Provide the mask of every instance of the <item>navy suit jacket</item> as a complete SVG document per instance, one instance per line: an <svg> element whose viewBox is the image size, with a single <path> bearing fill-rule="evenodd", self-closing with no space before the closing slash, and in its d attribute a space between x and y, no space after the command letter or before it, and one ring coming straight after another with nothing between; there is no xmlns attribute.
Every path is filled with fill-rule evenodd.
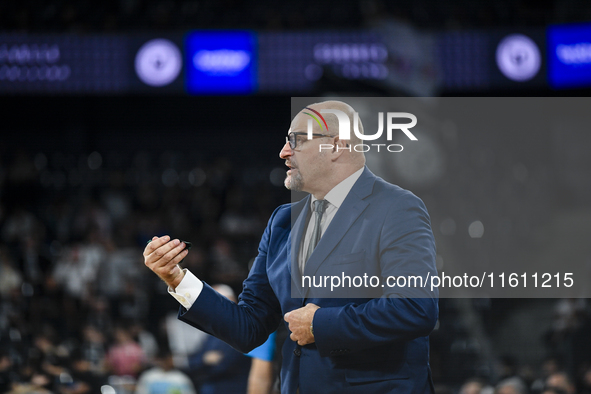
<svg viewBox="0 0 591 394"><path fill-rule="evenodd" d="M430 375L428 337L438 318L437 290L431 292L429 287L377 287L371 297L348 296L347 290L337 290L334 298L325 298L327 289L303 288L297 261L297 253L309 212L310 195L299 202L280 206L273 212L259 245L258 253L237 304L232 303L205 284L201 294L188 311L181 306L180 319L223 340L242 352L247 352L263 343L282 321L284 314L310 303L320 306L313 319L315 343L301 347L287 338L282 348L283 362L281 376L282 393L327 393L433 393ZM410 192L384 181L365 168L340 207L305 266L304 275L320 276L341 273L351 276L367 274L388 277L436 275L434 240L427 211L422 201Z"/></svg>

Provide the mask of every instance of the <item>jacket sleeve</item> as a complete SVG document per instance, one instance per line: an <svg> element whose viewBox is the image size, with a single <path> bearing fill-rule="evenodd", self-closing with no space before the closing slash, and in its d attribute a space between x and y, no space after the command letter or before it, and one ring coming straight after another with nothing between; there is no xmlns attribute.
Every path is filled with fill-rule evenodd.
<svg viewBox="0 0 591 394"><path fill-rule="evenodd" d="M266 262L268 249L278 212L287 206L281 206L274 211L263 234L258 250L258 254L247 278L243 284L243 290L239 297L238 305L218 293L205 282L202 292L189 310L187 310L181 306L179 313L179 319L207 333L219 338L242 353L246 353L265 342L268 336L276 330L281 318L281 311L279 302L270 285L266 269Z"/></svg>
<svg viewBox="0 0 591 394"><path fill-rule="evenodd" d="M321 308L316 311L313 322L316 345L322 357L341 352L354 352L399 341L404 341L428 335L435 326L438 316L438 289L431 290L428 281L427 286L385 287L381 298L371 299L364 303L350 303L343 306ZM411 193L407 192L392 204L383 225L375 258L380 265L382 280L390 276L420 277L424 284L428 276L436 275L435 254L435 244L427 211L422 201Z"/></svg>

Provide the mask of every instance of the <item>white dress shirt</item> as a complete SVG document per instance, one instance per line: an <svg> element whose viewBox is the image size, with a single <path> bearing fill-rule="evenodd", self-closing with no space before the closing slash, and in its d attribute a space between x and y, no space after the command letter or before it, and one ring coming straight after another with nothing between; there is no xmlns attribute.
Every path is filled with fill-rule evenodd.
<svg viewBox="0 0 591 394"><path fill-rule="evenodd" d="M322 236L355 183L361 175L364 169L362 167L330 190L325 197L328 203L322 217L320 227ZM185 309L190 309L194 302L200 294L203 288L203 282L194 275L189 270L184 269L184 277L178 286L174 290L169 287L168 291ZM315 220L311 218L306 229L304 239L300 246L300 250L298 259L298 263L302 272L305 265L305 251L307 250L312 234ZM310 202L310 209L313 214L313 202L317 200L313 195Z"/></svg>
<svg viewBox="0 0 591 394"><path fill-rule="evenodd" d="M337 185L326 194L325 199L328 203L322 216L320 225L321 237L326 230L353 186L363 171L362 167L361 169L355 172ZM314 203L317 200L312 194L310 204L310 209L312 213L305 232L303 241L301 244L298 259L298 264L302 273L306 262L306 255L305 251L307 251L311 240L315 224Z"/></svg>

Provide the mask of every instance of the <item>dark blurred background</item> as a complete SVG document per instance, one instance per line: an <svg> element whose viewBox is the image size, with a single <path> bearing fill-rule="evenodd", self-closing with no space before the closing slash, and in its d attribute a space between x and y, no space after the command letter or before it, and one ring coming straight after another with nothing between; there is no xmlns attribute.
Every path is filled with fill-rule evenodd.
<svg viewBox="0 0 591 394"><path fill-rule="evenodd" d="M187 359L201 347L203 338L175 321L178 304L155 276L143 266L142 250L151 236L166 234L193 242L193 248L183 264L209 283L226 283L239 293L266 222L275 207L291 200L283 185L284 163L278 156L290 123L290 96L575 97L585 100L591 90L591 5L584 0L504 1L327 1L319 2L127 0L105 1L1 1L0 7L0 392L131 393L140 374L154 365L162 349L173 352L176 367L191 375ZM515 253L532 260L542 254L591 263L588 239L591 234L589 134L584 126L541 137L533 130L524 130L510 150L501 136L443 127L426 154L426 168L441 167L439 173L422 173L422 182L393 174L389 180L412 190L427 203L438 245L438 266L448 259L493 261ZM590 306L586 299L440 299L440 321L431 336L431 364L437 393L591 393ZM117 351L127 346L133 350L133 369L121 368ZM543 154L529 154L534 146Z"/></svg>

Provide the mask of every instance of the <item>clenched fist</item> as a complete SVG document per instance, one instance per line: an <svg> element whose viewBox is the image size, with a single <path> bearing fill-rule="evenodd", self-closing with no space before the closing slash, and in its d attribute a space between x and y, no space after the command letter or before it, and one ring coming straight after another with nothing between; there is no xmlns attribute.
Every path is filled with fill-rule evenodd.
<svg viewBox="0 0 591 394"><path fill-rule="evenodd" d="M145 265L155 273L170 287L174 290L180 283L184 276L184 273L178 265L186 256L189 252L185 248L185 243L177 239L171 241L168 235L161 237L153 237L146 247L143 254Z"/></svg>
<svg viewBox="0 0 591 394"><path fill-rule="evenodd" d="M312 303L309 303L303 307L292 311L285 314L284 319L289 325L289 329L291 332L290 339L302 346L315 342L315 340L311 327L314 315L316 311L320 307Z"/></svg>

